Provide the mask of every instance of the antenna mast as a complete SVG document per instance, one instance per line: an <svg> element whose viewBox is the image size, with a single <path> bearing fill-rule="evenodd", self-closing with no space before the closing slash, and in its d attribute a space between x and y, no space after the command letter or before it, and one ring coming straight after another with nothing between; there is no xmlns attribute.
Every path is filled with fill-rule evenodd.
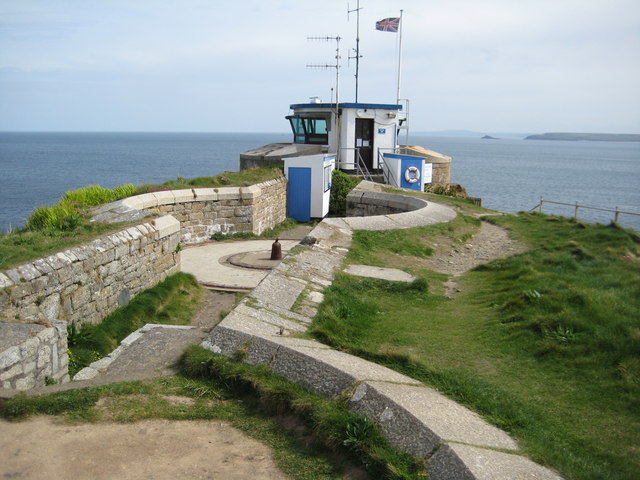
<svg viewBox="0 0 640 480"><path fill-rule="evenodd" d="M340 161L340 129L341 123L340 119L339 98L339 86L340 54L340 43L341 37L339 36L331 37L333 36L318 36L314 37L307 37L307 40L327 41L336 40L336 46L335 65L329 64L306 64L307 68L320 68L325 69L332 68L336 68L335 100L334 117L335 117L337 137L337 153L336 151L338 166Z"/></svg>
<svg viewBox="0 0 640 480"><path fill-rule="evenodd" d="M307 40L312 40L325 41L336 40L336 54L335 56L336 62L334 65L330 64L306 64L307 68L323 68L321 69L336 68L336 83L335 87L336 95L336 106L339 100L339 83L340 55L340 48L339 46L341 38L340 36L330 37L332 36L316 36L312 37L307 37Z"/></svg>
<svg viewBox="0 0 640 480"><path fill-rule="evenodd" d="M359 29L360 21L359 23L360 16L359 14L361 9L360 4L360 0L357 0L357 5L354 10L350 10L348 4L348 19L351 12L356 12L356 19L357 24L356 35L356 48L354 49L355 55L347 58L355 58L356 62L355 85L355 102L358 103L358 91L359 69L359 59L362 58L359 51Z"/></svg>

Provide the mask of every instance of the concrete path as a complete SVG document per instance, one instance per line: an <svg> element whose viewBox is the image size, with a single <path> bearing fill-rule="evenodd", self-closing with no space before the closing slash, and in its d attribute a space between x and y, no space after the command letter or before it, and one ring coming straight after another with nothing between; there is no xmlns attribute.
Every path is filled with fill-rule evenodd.
<svg viewBox="0 0 640 480"><path fill-rule="evenodd" d="M386 280L391 281L396 281L410 283L417 278L399 269L378 267L363 265L349 265L343 272L356 276Z"/></svg>

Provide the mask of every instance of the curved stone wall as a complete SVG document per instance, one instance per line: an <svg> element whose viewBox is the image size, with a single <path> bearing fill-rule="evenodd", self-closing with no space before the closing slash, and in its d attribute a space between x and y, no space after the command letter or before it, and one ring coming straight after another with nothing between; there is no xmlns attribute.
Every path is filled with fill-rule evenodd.
<svg viewBox="0 0 640 480"><path fill-rule="evenodd" d="M427 201L417 197L412 197L404 195L354 189L347 196L347 205L346 207L347 217L363 217L394 214L414 211L425 207L428 205Z"/></svg>
<svg viewBox="0 0 640 480"><path fill-rule="evenodd" d="M142 218L150 214L171 215L180 222L180 243L193 244L209 240L212 235L217 233L228 234L243 232L258 234L277 225L286 219L286 179L281 177L276 179L245 187L200 188L160 191L130 197L96 209L94 219L103 222L116 222L136 218Z"/></svg>

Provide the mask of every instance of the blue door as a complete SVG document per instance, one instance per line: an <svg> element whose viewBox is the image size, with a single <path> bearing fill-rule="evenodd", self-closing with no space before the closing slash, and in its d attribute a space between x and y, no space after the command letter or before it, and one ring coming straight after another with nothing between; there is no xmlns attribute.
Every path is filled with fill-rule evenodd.
<svg viewBox="0 0 640 480"><path fill-rule="evenodd" d="M308 222L310 219L311 197L311 168L292 167L288 169L288 181L287 196L288 216L299 222Z"/></svg>

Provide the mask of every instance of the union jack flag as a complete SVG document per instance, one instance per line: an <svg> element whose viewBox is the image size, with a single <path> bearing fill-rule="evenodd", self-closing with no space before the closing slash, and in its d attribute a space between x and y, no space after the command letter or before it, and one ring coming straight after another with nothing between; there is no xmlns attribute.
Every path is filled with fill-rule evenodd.
<svg viewBox="0 0 640 480"><path fill-rule="evenodd" d="M399 28L400 18L396 17L391 18L387 18L376 22L376 30L388 32L392 32L397 33Z"/></svg>

